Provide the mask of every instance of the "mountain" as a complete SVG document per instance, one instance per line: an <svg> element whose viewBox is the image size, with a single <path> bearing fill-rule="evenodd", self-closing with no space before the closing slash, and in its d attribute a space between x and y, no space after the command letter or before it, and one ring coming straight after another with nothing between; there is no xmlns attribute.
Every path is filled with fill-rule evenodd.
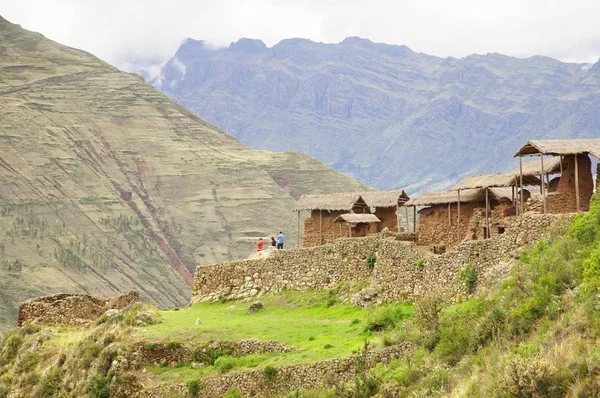
<svg viewBox="0 0 600 398"><path fill-rule="evenodd" d="M185 107L230 132L243 143L255 148L274 150L296 150L310 155L377 188L407 188L411 191L446 187L465 175L514 168L513 154L526 140L538 138L600 137L600 62L593 65L566 63L540 56L523 59L498 54L474 55L459 59L437 57L415 52L407 47L375 43L361 38L351 37L338 44L317 43L302 39L284 40L270 48L258 40L242 39L225 48L213 49L201 41L187 39L156 76L145 75L156 87Z"/></svg>
<svg viewBox="0 0 600 398"><path fill-rule="evenodd" d="M292 152L274 153L249 149L222 131L173 102L137 75L123 72L82 51L63 46L0 18L0 326L15 323L17 303L34 296L59 292L83 292L105 296L133 288L139 290L145 298L165 307L188 303L190 296L191 273L196 265L246 257L258 236L267 236L285 230L290 246L295 246L297 216L291 211L298 196L304 193L364 189L363 185L307 156Z"/></svg>

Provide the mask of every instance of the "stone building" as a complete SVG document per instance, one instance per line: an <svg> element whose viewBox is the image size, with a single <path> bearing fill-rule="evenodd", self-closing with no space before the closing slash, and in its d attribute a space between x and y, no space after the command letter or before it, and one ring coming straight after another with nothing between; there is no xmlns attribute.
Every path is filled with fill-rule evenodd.
<svg viewBox="0 0 600 398"><path fill-rule="evenodd" d="M378 224L382 221L374 214L367 213L363 214L347 213L349 214L343 214L336 218L335 222L339 224L340 228L340 232L339 237L362 237L375 234L379 231Z"/></svg>
<svg viewBox="0 0 600 398"><path fill-rule="evenodd" d="M360 193L367 204L370 208L372 213L378 218L380 222L376 224L377 233L387 227L389 231L402 232L402 228L399 221L398 210L405 203L410 199L404 190L393 190L389 191L366 191Z"/></svg>
<svg viewBox="0 0 600 398"><path fill-rule="evenodd" d="M600 139L574 139L570 140L530 140L516 152L515 157L534 156L539 156L540 170L545 162L549 161L543 157L547 155L559 158L560 176L547 184L547 188L542 190L542 212L553 213L564 213L589 210L590 200L594 192L594 181L590 156L591 155L600 160Z"/></svg>
<svg viewBox="0 0 600 398"><path fill-rule="evenodd" d="M371 213L369 207L365 201L359 193L336 193L338 194L315 195L303 195L298 201L294 211L299 212L299 220L301 211L309 211L311 216L304 221L304 233L301 245L305 247L321 245L327 243L331 243L337 239L350 236L350 231L346 228L340 231L342 224L336 221L341 215L350 213L359 214Z"/></svg>
<svg viewBox="0 0 600 398"><path fill-rule="evenodd" d="M423 207L418 211L419 218L416 231L418 236L417 245L423 245L444 244L449 246L453 246L462 241L476 240L503 234L505 229L507 219L515 215L515 208L511 199L511 189L488 188L489 211L487 224L485 215L486 201L486 188L477 189L465 189L460 191L460 207L458 191L432 192L425 192L407 202L407 206ZM529 195L527 190L524 195Z"/></svg>

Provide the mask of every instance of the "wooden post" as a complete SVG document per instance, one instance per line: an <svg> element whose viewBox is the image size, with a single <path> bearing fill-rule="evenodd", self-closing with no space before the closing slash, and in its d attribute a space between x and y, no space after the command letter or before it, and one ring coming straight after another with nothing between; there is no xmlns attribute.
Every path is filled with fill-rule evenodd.
<svg viewBox="0 0 600 398"><path fill-rule="evenodd" d="M484 239L488 239L490 237L489 224L489 189L487 186L485 190L486 208L486 213L485 211L486 219L486 230L485 234Z"/></svg>
<svg viewBox="0 0 600 398"><path fill-rule="evenodd" d="M560 170L561 178L563 173L563 168L562 164L563 160L563 156L561 154L560 159Z"/></svg>
<svg viewBox="0 0 600 398"><path fill-rule="evenodd" d="M350 239L352 237L351 224L352 223L348 223L349 231L349 235Z"/></svg>
<svg viewBox="0 0 600 398"><path fill-rule="evenodd" d="M343 237L342 222L339 222L340 236L340 238Z"/></svg>
<svg viewBox="0 0 600 398"><path fill-rule="evenodd" d="M399 234L400 232L400 223L401 225L399 211L399 207L398 204L396 209L397 221L397 227L396 229Z"/></svg>
<svg viewBox="0 0 600 398"><path fill-rule="evenodd" d="M576 154L572 156L574 156L575 164L575 175L576 205L576 211L579 212L580 210L580 205L579 186L579 182L578 161L578 155Z"/></svg>
<svg viewBox="0 0 600 398"><path fill-rule="evenodd" d="M457 212L457 244L460 243L460 202L461 204L460 197L460 189L458 189L458 193Z"/></svg>
<svg viewBox="0 0 600 398"><path fill-rule="evenodd" d="M451 226L451 205L452 204L448 203L448 216L449 226Z"/></svg>
<svg viewBox="0 0 600 398"><path fill-rule="evenodd" d="M413 232L416 233L416 206L413 206Z"/></svg>
<svg viewBox="0 0 600 398"><path fill-rule="evenodd" d="M323 243L322 230L322 210L320 210L320 216L319 220L320 226L319 230L320 234L320 245L324 244Z"/></svg>
<svg viewBox="0 0 600 398"><path fill-rule="evenodd" d="M410 227L408 211L408 207L406 206L404 206L405 210L406 226L406 232L409 233L410 233Z"/></svg>
<svg viewBox="0 0 600 398"><path fill-rule="evenodd" d="M300 212L302 211L298 210L297 228L297 248L300 248Z"/></svg>
<svg viewBox="0 0 600 398"><path fill-rule="evenodd" d="M523 215L525 211L524 195L523 190L523 181L522 162L522 157L523 156L519 155L519 161L520 181L520 199L521 215Z"/></svg>
<svg viewBox="0 0 600 398"><path fill-rule="evenodd" d="M546 189L544 185L544 177L545 173L544 171L543 154L540 154L541 165L541 169L540 182L542 191L543 207L543 213L546 214Z"/></svg>

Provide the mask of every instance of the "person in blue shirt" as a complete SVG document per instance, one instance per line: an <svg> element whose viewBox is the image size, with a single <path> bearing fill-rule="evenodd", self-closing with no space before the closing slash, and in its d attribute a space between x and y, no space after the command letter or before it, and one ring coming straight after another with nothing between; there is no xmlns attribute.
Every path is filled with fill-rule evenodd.
<svg viewBox="0 0 600 398"><path fill-rule="evenodd" d="M284 241L284 236L282 232L279 232L279 235L277 237L277 249L283 249Z"/></svg>

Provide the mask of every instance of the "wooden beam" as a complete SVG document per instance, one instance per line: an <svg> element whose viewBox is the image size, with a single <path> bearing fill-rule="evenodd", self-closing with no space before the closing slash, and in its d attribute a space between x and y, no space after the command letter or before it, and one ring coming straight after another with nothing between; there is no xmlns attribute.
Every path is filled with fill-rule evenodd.
<svg viewBox="0 0 600 398"><path fill-rule="evenodd" d="M447 225L451 226L451 205L452 204L448 203L448 220L449 224Z"/></svg>
<svg viewBox="0 0 600 398"><path fill-rule="evenodd" d="M523 190L523 182L522 161L522 157L520 154L519 158L519 162L520 182L520 198L519 196L521 211L521 215L523 215L525 211L524 195Z"/></svg>
<svg viewBox="0 0 600 398"><path fill-rule="evenodd" d="M543 158L544 160L543 154L540 154L541 168L540 182L542 191L543 207L543 212L545 215L547 211L546 206L546 190L544 182L545 171L544 170L544 165Z"/></svg>
<svg viewBox="0 0 600 398"><path fill-rule="evenodd" d="M322 210L320 210L319 225L319 229L320 235L319 233L320 239L320 245L324 244L323 243L323 241L322 232L323 232L322 227Z"/></svg>
<svg viewBox="0 0 600 398"><path fill-rule="evenodd" d="M350 239L352 237L351 224L352 223L348 223L349 231L349 235Z"/></svg>
<svg viewBox="0 0 600 398"><path fill-rule="evenodd" d="M563 157L561 154L560 159L560 173L562 178L563 170L563 164L562 166L563 161Z"/></svg>
<svg viewBox="0 0 600 398"><path fill-rule="evenodd" d="M413 206L413 232L416 233L416 206Z"/></svg>
<svg viewBox="0 0 600 398"><path fill-rule="evenodd" d="M400 226L401 222L400 221L399 207L397 204L396 211L397 221L397 225L396 229L399 234L400 232Z"/></svg>
<svg viewBox="0 0 600 398"><path fill-rule="evenodd" d="M576 193L575 191L576 197L576 211L579 212L580 210L580 206L579 185L579 181L578 160L578 156L576 155L572 155L574 156L575 164L575 187Z"/></svg>
<svg viewBox="0 0 600 398"><path fill-rule="evenodd" d="M490 237L489 224L489 189L487 186L485 190L486 207L485 211L486 221L486 229L484 239L488 239Z"/></svg>
<svg viewBox="0 0 600 398"><path fill-rule="evenodd" d="M343 237L342 222L339 222L340 236L340 238Z"/></svg>
<svg viewBox="0 0 600 398"><path fill-rule="evenodd" d="M300 210L298 211L297 228L297 248L300 248L300 214Z"/></svg>
<svg viewBox="0 0 600 398"><path fill-rule="evenodd" d="M410 225L409 220L408 207L406 206L404 206L405 210L406 226L406 232L409 233L410 233Z"/></svg>
<svg viewBox="0 0 600 398"><path fill-rule="evenodd" d="M457 212L457 243L460 243L460 202L461 204L460 197L460 189L458 189L458 193Z"/></svg>

